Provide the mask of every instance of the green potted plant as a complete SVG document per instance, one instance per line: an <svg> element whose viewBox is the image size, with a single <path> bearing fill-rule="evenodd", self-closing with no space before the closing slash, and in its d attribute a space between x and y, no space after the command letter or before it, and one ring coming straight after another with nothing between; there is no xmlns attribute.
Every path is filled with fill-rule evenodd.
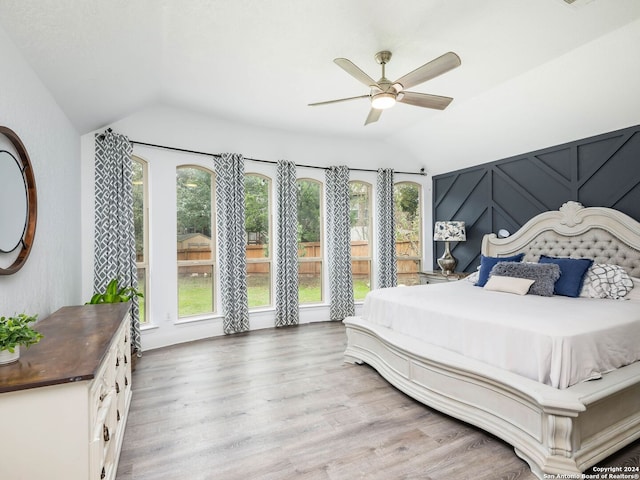
<svg viewBox="0 0 640 480"><path fill-rule="evenodd" d="M31 316L22 313L11 317L0 317L0 365L14 362L18 360L20 353L20 345L24 346L28 348L32 345L37 343L44 337L29 325L37 320L37 315Z"/></svg>
<svg viewBox="0 0 640 480"><path fill-rule="evenodd" d="M103 293L95 293L87 304L116 303L126 302L132 300L134 296L143 297L143 294L133 287L119 287L117 279L113 279L108 284Z"/></svg>

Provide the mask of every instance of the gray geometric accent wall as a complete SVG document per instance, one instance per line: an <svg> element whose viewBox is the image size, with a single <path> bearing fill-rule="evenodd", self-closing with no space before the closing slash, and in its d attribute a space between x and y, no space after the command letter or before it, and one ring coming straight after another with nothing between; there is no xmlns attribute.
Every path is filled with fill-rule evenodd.
<svg viewBox="0 0 640 480"><path fill-rule="evenodd" d="M586 206L603 206L617 209L640 221L640 125L620 130L440 175L433 177L433 220L461 220L466 222L467 241L451 245L453 254L458 260L457 271L473 271L479 265L482 236L503 229L513 233L532 217L544 211L557 209L568 200L578 201ZM434 269L438 268L435 260L443 254L443 242L434 242Z"/></svg>

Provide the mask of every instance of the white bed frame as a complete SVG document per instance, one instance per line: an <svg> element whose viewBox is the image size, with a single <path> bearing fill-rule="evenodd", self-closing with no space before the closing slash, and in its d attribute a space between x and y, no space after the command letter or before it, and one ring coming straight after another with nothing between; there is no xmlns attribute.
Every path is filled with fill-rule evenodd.
<svg viewBox="0 0 640 480"><path fill-rule="evenodd" d="M600 380L582 383L560 390L446 350L367 322L359 317L345 318L347 337L345 362L369 364L394 386L417 400L438 410L479 427L499 437L514 446L516 454L526 461L535 475L541 479L546 474L577 475L640 437L640 361L604 375ZM525 252L525 260L535 260L541 253L562 256L589 257L600 263L614 263L624 266L634 277L640 277L640 223L618 211L597 207L585 208L577 202L568 202L557 211L546 212L531 219L516 233L505 239L498 239L494 233L483 238L482 253L491 256L507 256L517 252Z"/></svg>

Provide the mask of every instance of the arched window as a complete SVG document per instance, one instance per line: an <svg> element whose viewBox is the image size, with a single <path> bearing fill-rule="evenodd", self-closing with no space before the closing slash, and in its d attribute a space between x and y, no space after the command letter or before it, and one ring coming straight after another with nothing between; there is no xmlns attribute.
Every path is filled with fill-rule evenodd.
<svg viewBox="0 0 640 480"><path fill-rule="evenodd" d="M299 276L299 304L306 304L321 303L323 299L323 261L322 252L323 248L322 241L322 213L321 208L322 186L321 182L310 179L297 179L298 193L297 197Z"/></svg>
<svg viewBox="0 0 640 480"><path fill-rule="evenodd" d="M213 210L213 173L201 167L193 166L181 166L176 168L177 236L178 294L178 318L213 313L217 309L214 302L215 282L215 243Z"/></svg>
<svg viewBox="0 0 640 480"><path fill-rule="evenodd" d="M271 182L269 178L258 174L245 174L245 214L247 277L249 308L264 307L271 305L271 227L270 202Z"/></svg>
<svg viewBox="0 0 640 480"><path fill-rule="evenodd" d="M132 156L132 184L134 224L136 251L136 260L138 283L138 289L145 295L139 299L139 315L140 323L147 323L148 277L148 207L147 162L138 157Z"/></svg>
<svg viewBox="0 0 640 480"><path fill-rule="evenodd" d="M354 301L362 301L371 288L371 243L372 235L371 231L372 225L371 214L371 194L372 188L370 184L358 181L349 181L350 191L350 211L351 233L351 251L354 297Z"/></svg>
<svg viewBox="0 0 640 480"><path fill-rule="evenodd" d="M420 283L418 273L422 268L422 223L421 214L422 208L421 185L413 182L399 182L394 185L394 208L398 273L398 285L416 285Z"/></svg>

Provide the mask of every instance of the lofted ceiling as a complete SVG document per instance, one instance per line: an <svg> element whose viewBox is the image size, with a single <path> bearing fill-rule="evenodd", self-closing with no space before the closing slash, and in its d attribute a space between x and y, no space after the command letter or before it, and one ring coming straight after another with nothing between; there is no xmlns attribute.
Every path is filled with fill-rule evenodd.
<svg viewBox="0 0 640 480"><path fill-rule="evenodd" d="M570 6L563 0L401 0L394 2L375 0L27 0L1 0L0 24L59 104L80 134L90 132L148 107L165 105L250 125L299 132L403 143L416 139L415 152L422 150L421 132L455 128L455 112L466 108L465 115L481 115L487 103L477 99L520 77L640 18L640 0L577 0ZM347 57L376 80L381 76L373 55L382 49L394 53L386 71L391 81L450 50L459 54L462 66L410 90L454 97L453 103L444 112L399 104L384 113L378 123L363 126L369 109L368 99L310 108L307 103L365 94L369 91L332 62L335 57ZM496 100L496 109L509 104L509 97Z"/></svg>

